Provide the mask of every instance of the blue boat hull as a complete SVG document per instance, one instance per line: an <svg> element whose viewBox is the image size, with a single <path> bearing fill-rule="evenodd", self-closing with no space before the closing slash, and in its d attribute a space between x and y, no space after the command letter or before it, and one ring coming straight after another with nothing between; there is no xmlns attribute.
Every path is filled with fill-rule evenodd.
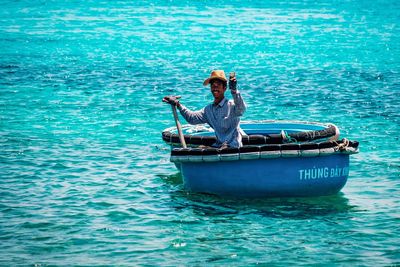
<svg viewBox="0 0 400 267"><path fill-rule="evenodd" d="M334 154L332 155L313 157L301 157L245 160L209 162L182 162L176 164L182 173L184 186L188 191L240 197L282 197L305 196L319 196L336 194L343 188L347 181L349 170L349 154Z"/></svg>

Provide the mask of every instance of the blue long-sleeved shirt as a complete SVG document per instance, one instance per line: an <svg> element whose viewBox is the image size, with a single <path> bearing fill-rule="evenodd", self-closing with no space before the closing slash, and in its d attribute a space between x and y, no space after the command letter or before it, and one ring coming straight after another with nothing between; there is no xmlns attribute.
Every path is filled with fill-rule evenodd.
<svg viewBox="0 0 400 267"><path fill-rule="evenodd" d="M237 90L236 93L232 93L233 101L225 98L218 104L211 103L204 108L198 111L192 111L181 104L179 108L181 114L189 124L198 124L207 123L214 129L217 141L213 146L220 147L224 142L231 147L242 147L242 137L240 133L240 116L242 116L246 109L246 105L242 98L240 93Z"/></svg>

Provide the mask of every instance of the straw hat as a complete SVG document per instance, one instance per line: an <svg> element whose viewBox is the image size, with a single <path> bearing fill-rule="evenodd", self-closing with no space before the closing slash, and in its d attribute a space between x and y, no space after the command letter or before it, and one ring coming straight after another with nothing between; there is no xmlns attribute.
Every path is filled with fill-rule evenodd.
<svg viewBox="0 0 400 267"><path fill-rule="evenodd" d="M203 83L204 86L207 86L210 82L212 80L216 79L220 80L224 82L228 82L227 81L225 74L223 70L213 70L211 73L210 77L206 79Z"/></svg>

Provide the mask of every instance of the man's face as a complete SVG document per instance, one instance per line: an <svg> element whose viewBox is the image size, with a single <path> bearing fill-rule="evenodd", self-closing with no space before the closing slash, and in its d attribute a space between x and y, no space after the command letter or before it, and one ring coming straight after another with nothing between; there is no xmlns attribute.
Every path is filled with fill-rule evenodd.
<svg viewBox="0 0 400 267"><path fill-rule="evenodd" d="M214 98L218 99L223 97L224 95L225 90L226 92L226 87L225 87L223 82L219 80L213 80L210 84L210 88L212 93L214 97Z"/></svg>

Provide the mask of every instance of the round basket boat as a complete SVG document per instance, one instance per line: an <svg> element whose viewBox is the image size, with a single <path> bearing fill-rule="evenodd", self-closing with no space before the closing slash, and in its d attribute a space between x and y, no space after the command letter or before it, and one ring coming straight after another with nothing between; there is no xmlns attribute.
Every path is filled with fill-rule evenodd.
<svg viewBox="0 0 400 267"><path fill-rule="evenodd" d="M179 148L179 137L175 127L164 130L162 134L163 140L172 147L170 159L182 173L184 188L190 191L241 197L265 197L318 196L335 194L339 192L347 182L349 171L349 154L358 153L358 142L345 139L338 140L339 131L336 125L307 122L277 121L262 121L260 122L245 122L241 123L243 142L243 147L220 149L210 147L216 140L212 129L204 125L197 126L185 125L183 131L188 148Z"/></svg>

